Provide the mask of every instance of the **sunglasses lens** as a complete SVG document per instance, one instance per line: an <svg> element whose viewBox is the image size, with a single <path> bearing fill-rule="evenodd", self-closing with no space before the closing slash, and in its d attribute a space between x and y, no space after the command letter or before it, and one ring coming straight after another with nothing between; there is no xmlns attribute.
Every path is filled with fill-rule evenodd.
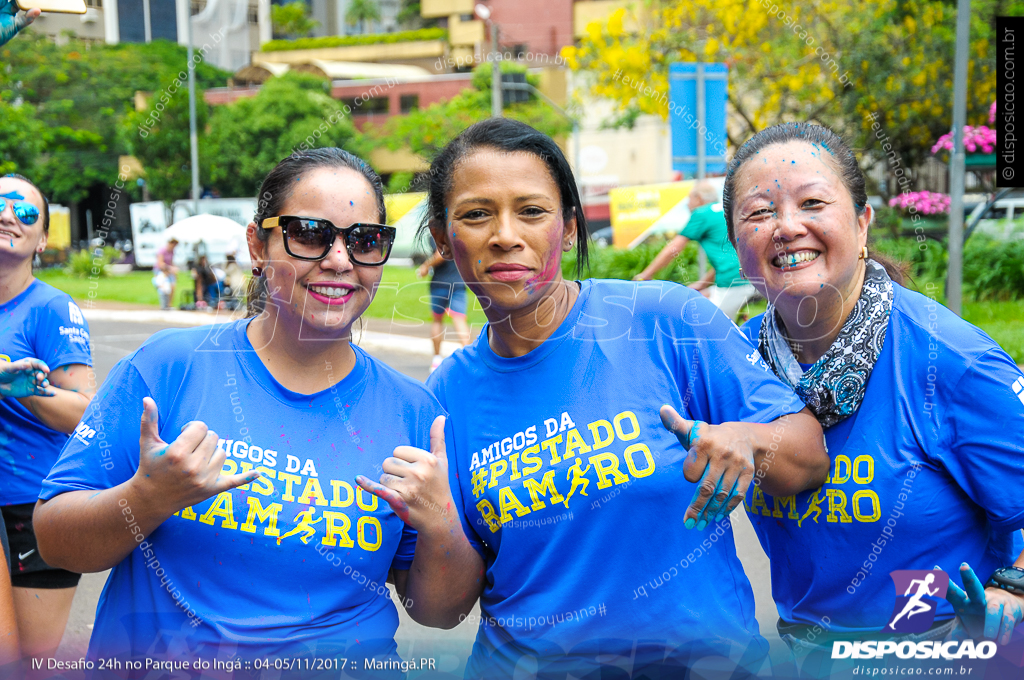
<svg viewBox="0 0 1024 680"><path fill-rule="evenodd" d="M388 231L378 226L360 226L353 229L348 235L347 247L354 261L364 264L377 264L383 262L387 259L392 243L392 239Z"/></svg>
<svg viewBox="0 0 1024 680"><path fill-rule="evenodd" d="M328 225L313 220L291 219L284 227L283 232L288 243L290 252L297 257L315 258L322 257L333 242L334 238L333 232Z"/></svg>
<svg viewBox="0 0 1024 680"><path fill-rule="evenodd" d="M33 225L39 219L39 212L35 205L27 203L16 203L13 207L14 213L21 222L26 225Z"/></svg>

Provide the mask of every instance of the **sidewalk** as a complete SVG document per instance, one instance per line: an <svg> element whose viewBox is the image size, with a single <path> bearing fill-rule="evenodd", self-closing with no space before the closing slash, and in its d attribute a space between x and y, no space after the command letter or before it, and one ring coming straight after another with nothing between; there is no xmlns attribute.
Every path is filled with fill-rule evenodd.
<svg viewBox="0 0 1024 680"><path fill-rule="evenodd" d="M176 327L189 327L232 322L245 316L244 310L207 312L201 311L161 310L151 306L108 301L95 300L90 302L78 301L87 320L129 323L153 323ZM369 351L396 351L430 357L433 353L430 335L430 324L423 321L405 320L400 322L387 319L365 318L356 324L354 335L356 344ZM441 354L447 357L460 347L459 343L447 340L442 342ZM454 330L447 324L445 328L447 336L454 336Z"/></svg>

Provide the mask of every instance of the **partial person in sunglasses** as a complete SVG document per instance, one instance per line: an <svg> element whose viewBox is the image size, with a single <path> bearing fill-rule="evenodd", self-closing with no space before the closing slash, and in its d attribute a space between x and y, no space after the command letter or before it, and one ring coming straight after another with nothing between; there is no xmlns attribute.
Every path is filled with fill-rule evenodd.
<svg viewBox="0 0 1024 680"><path fill-rule="evenodd" d="M430 511L419 540L408 522L410 510L395 511L355 484L356 475L378 477L385 459L404 448L428 449L443 436L442 410L423 385L392 370L350 342L352 326L371 303L396 232L387 226L381 179L362 161L344 150L329 148L298 152L280 162L265 179L247 236L254 274L249 290L249 318L226 325L160 332L114 368L82 423L102 441L72 439L44 486L36 513L43 530L41 551L56 563L88 573L113 568L98 609L88 657L172 661L236 657L251 661L303 657L361 659L348 675L364 672L362 659L397 660L398 612L385 583L392 580L410 614L417 616L419 578L438 573L445 552L432 537L460 529L454 512ZM377 669L373 678L402 674ZM141 419L140 439L130 433Z"/></svg>
<svg viewBox="0 0 1024 680"><path fill-rule="evenodd" d="M70 296L33 277L32 263L36 255L46 250L50 211L41 190L20 174L0 177L0 319L0 363L5 367L0 376L0 504L11 550L13 596L23 654L35 657L52 657L62 638L80 575L45 562L38 552L31 515L42 483L66 441L77 426L94 391L88 324Z"/></svg>

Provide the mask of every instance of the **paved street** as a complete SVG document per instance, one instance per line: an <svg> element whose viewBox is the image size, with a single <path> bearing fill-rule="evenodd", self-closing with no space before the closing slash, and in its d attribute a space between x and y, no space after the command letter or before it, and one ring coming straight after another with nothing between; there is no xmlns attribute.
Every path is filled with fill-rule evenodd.
<svg viewBox="0 0 1024 680"><path fill-rule="evenodd" d="M468 621L449 631L425 628L411 621L400 607L401 625L398 632L399 651L404 658L436 657L439 670L461 674L461 665L469 654L477 627ZM138 323L89 319L94 347L94 359L98 382L102 382L116 362L133 351L155 332L171 326L167 323L148 322ZM757 605L757 615L763 634L770 639L775 638L776 611L770 595L770 576L768 560L760 546L744 513L739 511L733 514L737 543L737 552L753 584ZM96 606L108 572L84 575L75 597L69 623L57 658L76 659L84 655L87 648ZM430 361L429 342L418 338L411 351L378 350L379 344L369 349L375 356L408 375L421 380L426 378Z"/></svg>

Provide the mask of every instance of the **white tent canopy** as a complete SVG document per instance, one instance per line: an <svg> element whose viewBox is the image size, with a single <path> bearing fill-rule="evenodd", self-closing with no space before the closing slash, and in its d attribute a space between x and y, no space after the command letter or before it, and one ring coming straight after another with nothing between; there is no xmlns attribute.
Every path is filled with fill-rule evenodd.
<svg viewBox="0 0 1024 680"><path fill-rule="evenodd" d="M208 261L211 265L225 263L227 253L234 254L239 266L247 269L251 264L246 238L246 228L231 219L215 215L201 214L180 220L166 229L162 236L164 242L174 237L180 242L175 254L175 263L181 266L187 261L196 246L201 240L206 248Z"/></svg>

